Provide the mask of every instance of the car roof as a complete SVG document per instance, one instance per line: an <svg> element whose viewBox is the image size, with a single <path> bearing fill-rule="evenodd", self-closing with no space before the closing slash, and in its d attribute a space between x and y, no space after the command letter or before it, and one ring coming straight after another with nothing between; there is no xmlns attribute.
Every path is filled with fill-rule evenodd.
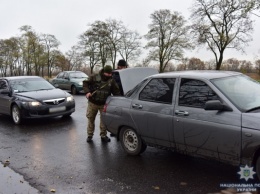
<svg viewBox="0 0 260 194"><path fill-rule="evenodd" d="M10 76L8 77L4 77L0 78L1 79L13 80L20 79L34 78L39 78L44 79L42 77L36 76Z"/></svg>
<svg viewBox="0 0 260 194"><path fill-rule="evenodd" d="M178 77L193 78L200 78L209 80L211 79L227 77L232 76L242 75L243 74L239 72L229 71L211 70L190 70L186 71L178 71L162 73L151 76L152 77L166 77L164 78L173 77Z"/></svg>
<svg viewBox="0 0 260 194"><path fill-rule="evenodd" d="M85 73L81 71L62 71L64 72L71 73L80 72Z"/></svg>

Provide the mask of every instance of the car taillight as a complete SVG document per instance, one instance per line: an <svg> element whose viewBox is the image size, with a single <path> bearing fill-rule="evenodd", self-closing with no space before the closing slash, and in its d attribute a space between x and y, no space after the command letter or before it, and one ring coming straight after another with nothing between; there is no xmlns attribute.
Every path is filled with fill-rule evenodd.
<svg viewBox="0 0 260 194"><path fill-rule="evenodd" d="M108 103L106 103L103 108L103 112L107 113L106 112L107 109Z"/></svg>

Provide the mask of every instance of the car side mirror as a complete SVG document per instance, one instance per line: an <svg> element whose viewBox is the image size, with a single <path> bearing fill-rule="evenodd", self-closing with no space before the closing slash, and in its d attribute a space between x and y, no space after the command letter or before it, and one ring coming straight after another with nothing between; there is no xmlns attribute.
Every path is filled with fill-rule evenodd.
<svg viewBox="0 0 260 194"><path fill-rule="evenodd" d="M10 94L10 93L9 89L2 89L1 91L0 89L0 94Z"/></svg>
<svg viewBox="0 0 260 194"><path fill-rule="evenodd" d="M232 109L228 106L224 104L218 100L209 100L211 101L207 101L205 104L204 109L207 110L212 110L227 111L232 111Z"/></svg>

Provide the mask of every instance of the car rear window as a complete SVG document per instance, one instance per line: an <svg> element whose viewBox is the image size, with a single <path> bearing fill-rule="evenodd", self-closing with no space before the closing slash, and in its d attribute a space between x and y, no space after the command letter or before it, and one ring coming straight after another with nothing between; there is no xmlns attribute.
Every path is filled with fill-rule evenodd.
<svg viewBox="0 0 260 194"><path fill-rule="evenodd" d="M139 94L139 100L155 102L160 103L172 104L173 91L175 82L175 78L157 78L150 80L150 81Z"/></svg>

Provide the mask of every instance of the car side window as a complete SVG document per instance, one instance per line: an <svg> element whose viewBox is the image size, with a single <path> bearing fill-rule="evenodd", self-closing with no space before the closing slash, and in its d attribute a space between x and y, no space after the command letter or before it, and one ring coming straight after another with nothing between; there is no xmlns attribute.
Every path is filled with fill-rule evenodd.
<svg viewBox="0 0 260 194"><path fill-rule="evenodd" d="M199 80L189 79L182 79L181 81L179 93L179 106L186 106L200 108L204 108L205 103L210 100L220 100L220 99L214 91L204 82Z"/></svg>
<svg viewBox="0 0 260 194"><path fill-rule="evenodd" d="M68 79L69 78L69 74L68 73L64 73L64 79Z"/></svg>
<svg viewBox="0 0 260 194"><path fill-rule="evenodd" d="M5 80L0 80L0 90L8 89L7 84Z"/></svg>
<svg viewBox="0 0 260 194"><path fill-rule="evenodd" d="M57 78L63 78L64 72L62 72L58 74Z"/></svg>
<svg viewBox="0 0 260 194"><path fill-rule="evenodd" d="M145 101L149 101L153 102L171 104L172 102L173 92L175 81L175 79L173 78L157 78L150 80L150 81L143 89L140 93L139 96L139 100Z"/></svg>

